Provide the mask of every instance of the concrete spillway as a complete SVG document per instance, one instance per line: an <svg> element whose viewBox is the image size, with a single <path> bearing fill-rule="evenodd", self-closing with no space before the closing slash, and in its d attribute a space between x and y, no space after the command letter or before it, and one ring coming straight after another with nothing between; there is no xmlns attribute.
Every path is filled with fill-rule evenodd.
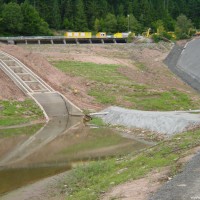
<svg viewBox="0 0 200 200"><path fill-rule="evenodd" d="M2 69L21 90L35 100L35 101L40 107L43 111L47 119L58 116L75 115L82 115L82 111L80 109L67 99L61 94L53 89L38 76L22 63L14 57L4 52L0 51L0 69Z"/></svg>

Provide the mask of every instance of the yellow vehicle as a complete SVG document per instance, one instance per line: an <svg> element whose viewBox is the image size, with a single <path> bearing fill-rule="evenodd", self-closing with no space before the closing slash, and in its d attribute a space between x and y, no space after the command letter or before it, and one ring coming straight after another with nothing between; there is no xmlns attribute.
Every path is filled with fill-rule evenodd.
<svg viewBox="0 0 200 200"><path fill-rule="evenodd" d="M119 33L115 33L114 35L114 38L123 38L123 34L118 32Z"/></svg>
<svg viewBox="0 0 200 200"><path fill-rule="evenodd" d="M149 27L147 31L142 33L143 36L149 38L150 36L151 27L150 29Z"/></svg>
<svg viewBox="0 0 200 200"><path fill-rule="evenodd" d="M174 32L166 32L170 35L172 35L170 36L174 39L176 39L176 36Z"/></svg>
<svg viewBox="0 0 200 200"><path fill-rule="evenodd" d="M200 36L200 31L198 32L197 33L196 31L195 36Z"/></svg>
<svg viewBox="0 0 200 200"><path fill-rule="evenodd" d="M98 32L96 35L97 38L106 38L107 37L106 32Z"/></svg>
<svg viewBox="0 0 200 200"><path fill-rule="evenodd" d="M65 35L66 38L91 38L92 37L92 33L90 32L66 32Z"/></svg>

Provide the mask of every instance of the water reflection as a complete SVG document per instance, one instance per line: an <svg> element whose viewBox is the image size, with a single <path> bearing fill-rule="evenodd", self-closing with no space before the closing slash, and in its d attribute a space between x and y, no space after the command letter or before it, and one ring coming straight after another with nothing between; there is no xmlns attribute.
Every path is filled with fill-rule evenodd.
<svg viewBox="0 0 200 200"><path fill-rule="evenodd" d="M6 154L0 161L0 166L12 165L16 164L20 162L29 156L33 153L37 151L41 148L43 147L53 140L61 134L66 130L71 128L73 125L77 125L79 121L80 123L81 118L79 117L56 117L48 122L48 123L33 135L31 136L26 140L22 143L18 145L11 151Z"/></svg>
<svg viewBox="0 0 200 200"><path fill-rule="evenodd" d="M21 134L17 136L7 138L7 145L11 140L9 148L2 150L2 146L0 144L0 180L6 180L4 181L0 181L0 194L22 186L42 178L56 174L69 169L75 162L102 158L107 156L120 155L139 150L148 146L149 144L125 137L122 136L111 129L105 128L98 128L94 129L84 126L80 117L59 117L53 119L34 134L29 136ZM13 181L13 177L19 177L22 176L24 177L18 181ZM6 140L4 138L0 138L0 143Z"/></svg>

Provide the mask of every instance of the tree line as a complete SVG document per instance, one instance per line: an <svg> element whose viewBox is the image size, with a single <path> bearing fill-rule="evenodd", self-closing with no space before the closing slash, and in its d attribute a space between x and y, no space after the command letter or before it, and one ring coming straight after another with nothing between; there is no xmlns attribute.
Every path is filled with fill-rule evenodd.
<svg viewBox="0 0 200 200"><path fill-rule="evenodd" d="M126 32L129 30L137 34L145 31L150 27L155 32L159 26L163 27L166 31L173 31L176 29L177 17L183 14L189 19L191 19L193 27L200 28L200 19L199 15L200 5L200 0L122 0L24 0L0 0L0 33L6 35L47 35L51 34L51 29L60 30L62 29L68 31L91 31L95 32L104 31L108 33L122 32Z"/></svg>

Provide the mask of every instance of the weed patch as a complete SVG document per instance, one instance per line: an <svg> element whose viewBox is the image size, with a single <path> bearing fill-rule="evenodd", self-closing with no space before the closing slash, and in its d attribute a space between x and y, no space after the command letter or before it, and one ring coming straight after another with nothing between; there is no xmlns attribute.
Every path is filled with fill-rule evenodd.
<svg viewBox="0 0 200 200"><path fill-rule="evenodd" d="M32 120L38 119L43 117L43 114L39 107L31 100L29 99L26 100L22 102L14 101L10 101L6 100L4 101L0 101L0 108L1 106L0 113L0 126L7 126L20 124L28 122Z"/></svg>
<svg viewBox="0 0 200 200"><path fill-rule="evenodd" d="M136 105L138 109L145 110L159 110L163 111L178 110L191 109L193 106L191 99L187 95L176 90L173 90L169 92L137 92L130 94L128 94L125 98L132 102Z"/></svg>
<svg viewBox="0 0 200 200"><path fill-rule="evenodd" d="M57 61L52 63L58 68L68 74L85 78L88 81L96 81L90 86L88 94L91 96L95 97L96 101L102 104L109 105L116 105L135 109L146 110L162 110L160 111L192 109L198 108L199 103L197 100L192 100L188 95L178 91L174 89L169 91L162 91L156 90L144 84L138 84L121 74L118 70L121 66L115 65L104 65L100 64L88 63L69 61ZM147 67L142 63L136 63L136 65L140 70L147 71Z"/></svg>
<svg viewBox="0 0 200 200"><path fill-rule="evenodd" d="M66 182L68 186L66 190L69 195L67 199L72 200L78 199L83 200L89 199L94 200L98 199L101 195L102 192L106 191L112 187L121 183L131 180L137 179L142 177L154 169L157 169L162 167L171 166L172 172L173 174L176 170L179 158L184 157L188 150L199 145L200 139L200 130L196 130L182 134L178 134L171 139L160 143L152 148L146 150L138 155L130 154L126 156L117 158L109 158L103 161L94 161L85 165L79 166L68 174L66 178Z"/></svg>
<svg viewBox="0 0 200 200"><path fill-rule="evenodd" d="M102 119L97 117L93 117L91 121L91 123L95 125L101 127L106 126L108 125L104 123Z"/></svg>
<svg viewBox="0 0 200 200"><path fill-rule="evenodd" d="M147 66L143 63L139 62L135 62L137 63L134 63L135 66L142 71L148 71L148 70Z"/></svg>

